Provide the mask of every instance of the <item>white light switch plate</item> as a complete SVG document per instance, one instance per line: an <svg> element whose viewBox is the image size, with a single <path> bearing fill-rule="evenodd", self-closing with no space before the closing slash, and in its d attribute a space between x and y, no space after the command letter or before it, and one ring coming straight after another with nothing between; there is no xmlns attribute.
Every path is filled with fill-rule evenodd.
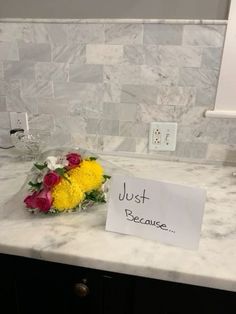
<svg viewBox="0 0 236 314"><path fill-rule="evenodd" d="M149 139L149 150L152 151L174 151L176 147L177 126L177 123L173 122L153 122L150 124Z"/></svg>

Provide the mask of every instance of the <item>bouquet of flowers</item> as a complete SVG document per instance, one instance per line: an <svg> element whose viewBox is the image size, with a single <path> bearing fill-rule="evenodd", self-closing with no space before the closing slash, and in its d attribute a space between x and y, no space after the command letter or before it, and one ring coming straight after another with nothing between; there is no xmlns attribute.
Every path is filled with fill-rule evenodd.
<svg viewBox="0 0 236 314"><path fill-rule="evenodd" d="M30 212L56 213L65 212L69 212L78 210L82 210L95 203L102 203L106 202L105 183L111 177L105 174L103 168L96 157L82 157L78 152L71 152L63 154L59 156L48 156L43 162L34 164L34 176L32 180L28 182L30 194L25 197L24 200L25 205Z"/></svg>

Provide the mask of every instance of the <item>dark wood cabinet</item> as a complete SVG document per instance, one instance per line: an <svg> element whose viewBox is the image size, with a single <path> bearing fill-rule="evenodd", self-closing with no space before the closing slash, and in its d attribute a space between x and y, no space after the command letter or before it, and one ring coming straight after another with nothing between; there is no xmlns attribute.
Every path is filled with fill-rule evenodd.
<svg viewBox="0 0 236 314"><path fill-rule="evenodd" d="M4 314L12 313L21 314L54 314L72 314L76 313L91 314L132 314L155 313L153 314L191 313L222 314L235 313L236 303L236 293L207 288L139 277L61 264L8 255L0 254L0 273L1 277L0 294L0 300L1 308L4 309Z"/></svg>

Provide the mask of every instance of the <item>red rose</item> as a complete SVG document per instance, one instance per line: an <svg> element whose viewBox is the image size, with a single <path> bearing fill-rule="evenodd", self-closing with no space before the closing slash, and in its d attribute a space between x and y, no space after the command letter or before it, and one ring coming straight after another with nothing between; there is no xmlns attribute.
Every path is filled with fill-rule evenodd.
<svg viewBox="0 0 236 314"><path fill-rule="evenodd" d="M48 212L52 204L52 197L50 191L46 190L41 190L36 196L35 202L36 208L43 212Z"/></svg>
<svg viewBox="0 0 236 314"><path fill-rule="evenodd" d="M48 173L44 176L43 182L44 186L50 189L52 187L59 183L60 179L60 177L56 172L52 171Z"/></svg>
<svg viewBox="0 0 236 314"><path fill-rule="evenodd" d="M82 160L81 155L80 155L76 153L70 153L66 155L66 159L68 160L69 164L69 168L72 168L79 165L81 161Z"/></svg>
<svg viewBox="0 0 236 314"><path fill-rule="evenodd" d="M24 202L27 208L36 208L36 198L37 192L35 192L31 195L28 195L24 200Z"/></svg>

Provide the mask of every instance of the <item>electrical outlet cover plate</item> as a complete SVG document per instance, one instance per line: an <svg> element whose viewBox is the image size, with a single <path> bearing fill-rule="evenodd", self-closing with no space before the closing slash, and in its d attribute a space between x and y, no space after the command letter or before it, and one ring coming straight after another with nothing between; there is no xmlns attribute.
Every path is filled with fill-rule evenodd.
<svg viewBox="0 0 236 314"><path fill-rule="evenodd" d="M29 130L28 119L28 117L27 112L10 112L10 119L11 129L24 129L24 131L25 131Z"/></svg>
<svg viewBox="0 0 236 314"><path fill-rule="evenodd" d="M149 150L152 151L175 151L176 145L177 127L177 123L173 122L153 122L150 124L149 141Z"/></svg>

